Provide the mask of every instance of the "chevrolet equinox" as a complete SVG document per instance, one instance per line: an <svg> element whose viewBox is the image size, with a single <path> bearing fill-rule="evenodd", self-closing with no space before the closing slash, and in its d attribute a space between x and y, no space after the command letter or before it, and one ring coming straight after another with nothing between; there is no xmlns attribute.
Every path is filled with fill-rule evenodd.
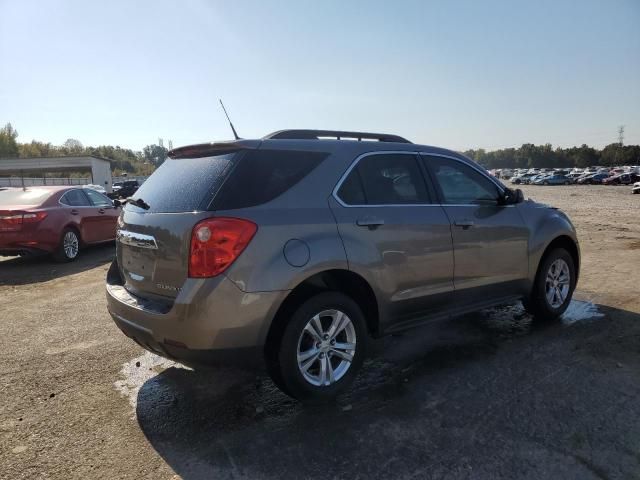
<svg viewBox="0 0 640 480"><path fill-rule="evenodd" d="M116 257L107 275L108 310L122 332L147 350L189 365L219 364L264 365L278 387L298 400L316 402L332 398L347 386L363 363L368 339L499 304L521 300L536 321L556 319L568 308L578 277L580 255L576 232L568 217L558 209L524 199L521 190L511 190L460 153L430 146L416 145L397 135L311 130L283 130L257 140L239 140L187 146L169 151L169 157L126 203L118 220Z"/></svg>

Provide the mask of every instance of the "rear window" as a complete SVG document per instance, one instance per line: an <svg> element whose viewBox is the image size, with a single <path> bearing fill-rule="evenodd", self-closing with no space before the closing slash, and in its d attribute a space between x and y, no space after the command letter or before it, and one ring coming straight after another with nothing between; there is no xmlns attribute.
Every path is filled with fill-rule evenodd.
<svg viewBox="0 0 640 480"><path fill-rule="evenodd" d="M72 206L90 206L90 203L84 192L78 189L70 190L61 197L60 202L65 205Z"/></svg>
<svg viewBox="0 0 640 480"><path fill-rule="evenodd" d="M212 210L226 210L250 207L266 203L281 195L295 185L313 170L329 154L322 152L308 152L284 150L258 150L247 152L239 161L235 168L220 190L211 206Z"/></svg>
<svg viewBox="0 0 640 480"><path fill-rule="evenodd" d="M237 153L208 157L175 159L167 159L142 185L133 196L134 199L142 199L150 206L149 210L143 210L129 203L124 207L128 210L156 213L171 213L193 211L206 208L213 195L218 189L234 165Z"/></svg>
<svg viewBox="0 0 640 480"><path fill-rule="evenodd" d="M0 206L23 205L29 205L34 206L39 205L45 201L52 193L50 190L42 189L8 189L6 190L0 190Z"/></svg>

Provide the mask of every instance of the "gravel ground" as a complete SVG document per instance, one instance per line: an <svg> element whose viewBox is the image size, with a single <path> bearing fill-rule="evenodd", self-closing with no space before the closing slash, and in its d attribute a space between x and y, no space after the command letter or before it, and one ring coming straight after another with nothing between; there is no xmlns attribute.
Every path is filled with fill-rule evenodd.
<svg viewBox="0 0 640 480"><path fill-rule="evenodd" d="M577 224L584 263L576 300L561 324L536 329L519 306L493 309L445 323L434 324L377 342L373 355L353 387L336 404L320 408L303 407L283 396L265 376L230 370L191 371L142 351L119 332L106 313L103 284L113 245L86 250L76 263L61 266L42 259L8 259L0 262L0 478L282 478L506 478L621 479L640 478L640 275L640 199L624 187L528 187L524 194L564 209Z"/></svg>

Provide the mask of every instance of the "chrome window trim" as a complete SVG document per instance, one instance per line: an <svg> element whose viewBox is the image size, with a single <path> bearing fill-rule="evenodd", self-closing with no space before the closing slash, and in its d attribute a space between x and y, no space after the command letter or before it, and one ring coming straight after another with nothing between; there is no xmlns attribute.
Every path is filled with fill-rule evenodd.
<svg viewBox="0 0 640 480"><path fill-rule="evenodd" d="M345 172L338 181L332 192L332 196L342 207L349 208L403 207L473 207L484 206L481 204L457 204L435 203L403 204L353 204L355 205L346 204L338 195L338 191L348 176L351 172L363 158L374 155L389 154L404 154L416 156L436 156L446 158L457 161L475 170L493 183L502 194L506 188L480 168L465 161L450 155L417 151L404 151L382 151L366 152L356 157ZM515 205L503 205L503 207L512 207Z"/></svg>
<svg viewBox="0 0 640 480"><path fill-rule="evenodd" d="M380 151L366 152L356 157L352 162L348 168L343 174L338 181L332 192L333 198L342 206L346 208L364 208L387 207L413 207L417 206L424 207L434 207L441 206L438 204L429 203L409 204L405 203L399 204L360 204L350 205L345 203L338 195L338 191L348 176L351 172L363 158L376 155L393 154L400 154L416 156L418 155L418 151L408 151L404 150L400 151Z"/></svg>

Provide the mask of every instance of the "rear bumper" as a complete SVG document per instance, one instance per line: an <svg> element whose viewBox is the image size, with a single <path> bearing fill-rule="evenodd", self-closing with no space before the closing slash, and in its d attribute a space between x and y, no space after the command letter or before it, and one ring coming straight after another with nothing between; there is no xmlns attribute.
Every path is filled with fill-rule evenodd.
<svg viewBox="0 0 640 480"><path fill-rule="evenodd" d="M54 250L56 245L46 239L40 238L39 232L20 232L0 232L0 256L35 255L50 253Z"/></svg>
<svg viewBox="0 0 640 480"><path fill-rule="evenodd" d="M264 359L263 354L265 340L271 321L287 292L273 292L245 293L224 275L209 279L187 279L175 301L160 302L141 298L133 295L124 288L115 260L108 273L106 293L108 310L117 326L129 337L149 351L187 364L226 365L253 367L261 365Z"/></svg>
<svg viewBox="0 0 640 480"><path fill-rule="evenodd" d="M145 349L153 353L179 362L189 366L198 366L202 365L215 366L234 366L246 368L260 368L264 363L263 348L256 346L252 347L205 349L192 349L175 345L171 345L158 341L154 336L154 332L135 323L124 319L116 314L111 313L113 320L123 333Z"/></svg>
<svg viewBox="0 0 640 480"><path fill-rule="evenodd" d="M11 247L7 247L3 245L0 245L0 256L32 256L45 255L51 252L50 251L37 248L20 246Z"/></svg>

